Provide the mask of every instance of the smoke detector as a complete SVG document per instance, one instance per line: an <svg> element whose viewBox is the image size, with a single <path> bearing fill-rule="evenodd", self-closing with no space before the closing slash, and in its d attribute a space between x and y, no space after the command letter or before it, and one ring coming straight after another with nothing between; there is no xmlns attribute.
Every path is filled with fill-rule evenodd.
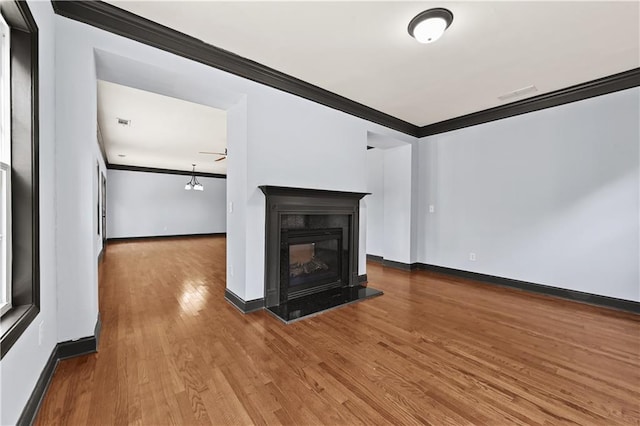
<svg viewBox="0 0 640 426"><path fill-rule="evenodd" d="M501 100L503 101L510 100L515 98L520 97L533 93L537 92L537 88L533 85L530 85L507 93L497 97Z"/></svg>

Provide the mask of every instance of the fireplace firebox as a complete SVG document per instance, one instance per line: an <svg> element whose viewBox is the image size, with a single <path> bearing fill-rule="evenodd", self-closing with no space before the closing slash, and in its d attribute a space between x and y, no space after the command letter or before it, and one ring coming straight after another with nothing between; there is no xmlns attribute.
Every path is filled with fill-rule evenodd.
<svg viewBox="0 0 640 426"><path fill-rule="evenodd" d="M367 194L359 193L267 186L260 187L266 197L265 268L265 307L281 319L289 321L314 312L381 294L379 291L365 287L358 275L359 200Z"/></svg>
<svg viewBox="0 0 640 426"><path fill-rule="evenodd" d="M331 229L308 229L304 230L286 229L282 230L280 257L281 261L280 272L281 290L288 300L337 287L343 287L348 280L348 270L344 266L348 265L347 251L343 251L342 229L338 228Z"/></svg>

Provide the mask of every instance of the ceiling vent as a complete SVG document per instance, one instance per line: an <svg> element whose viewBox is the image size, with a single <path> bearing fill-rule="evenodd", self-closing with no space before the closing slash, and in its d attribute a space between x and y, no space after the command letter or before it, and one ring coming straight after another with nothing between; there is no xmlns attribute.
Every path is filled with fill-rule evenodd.
<svg viewBox="0 0 640 426"><path fill-rule="evenodd" d="M130 126L131 124L131 120L121 118L117 118L117 121L119 125L126 126Z"/></svg>
<svg viewBox="0 0 640 426"><path fill-rule="evenodd" d="M536 92L537 92L537 88L533 85L530 85L499 96L497 98L503 101L509 100L529 94Z"/></svg>

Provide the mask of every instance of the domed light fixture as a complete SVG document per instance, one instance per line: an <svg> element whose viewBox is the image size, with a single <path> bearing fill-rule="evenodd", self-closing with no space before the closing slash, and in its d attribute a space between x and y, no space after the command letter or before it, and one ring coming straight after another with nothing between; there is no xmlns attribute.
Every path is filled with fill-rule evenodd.
<svg viewBox="0 0 640 426"><path fill-rule="evenodd" d="M203 185L198 181L195 175L195 164L192 164L193 167L191 180L186 184L184 189L186 190L190 190L203 191L204 189Z"/></svg>
<svg viewBox="0 0 640 426"><path fill-rule="evenodd" d="M422 12L415 16L410 22L408 26L408 33L420 43L431 43L439 39L451 24L453 20L453 16L452 12L444 8L433 8Z"/></svg>

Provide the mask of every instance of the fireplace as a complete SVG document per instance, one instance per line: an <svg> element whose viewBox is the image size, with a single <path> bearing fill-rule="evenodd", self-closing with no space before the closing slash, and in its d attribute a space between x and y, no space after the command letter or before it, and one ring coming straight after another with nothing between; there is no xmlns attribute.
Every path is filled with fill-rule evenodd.
<svg viewBox="0 0 640 426"><path fill-rule="evenodd" d="M347 269L348 257L348 252L343 250L342 234L343 230L338 228L316 230L312 229L301 230L293 229L283 229L281 239L282 243L280 256L281 262L280 269L281 273L280 282L281 290L288 300L337 287L343 287L348 280Z"/></svg>
<svg viewBox="0 0 640 426"><path fill-rule="evenodd" d="M266 186L260 186L266 197L265 267L265 307L281 319L287 321L321 310L360 299L363 295L369 297L374 293L382 294L376 290L365 288L363 280L358 275L359 201L366 194L358 193Z"/></svg>

